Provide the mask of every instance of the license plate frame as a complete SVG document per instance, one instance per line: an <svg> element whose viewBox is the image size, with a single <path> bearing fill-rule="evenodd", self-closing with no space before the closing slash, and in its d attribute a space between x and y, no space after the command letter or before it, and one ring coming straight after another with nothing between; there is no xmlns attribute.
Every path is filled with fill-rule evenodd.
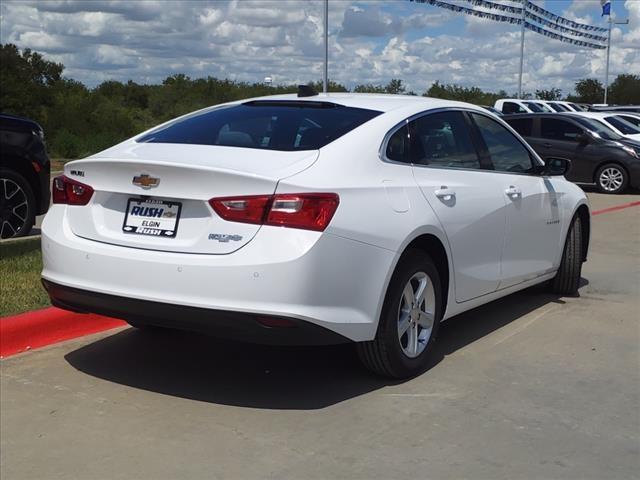
<svg viewBox="0 0 640 480"><path fill-rule="evenodd" d="M123 224L122 231L127 234L152 236L163 238L175 238L177 234L182 208L181 202L149 198L132 197L128 199ZM144 210L136 212L144 214L132 216L132 212L136 206ZM161 209L160 213L156 209Z"/></svg>

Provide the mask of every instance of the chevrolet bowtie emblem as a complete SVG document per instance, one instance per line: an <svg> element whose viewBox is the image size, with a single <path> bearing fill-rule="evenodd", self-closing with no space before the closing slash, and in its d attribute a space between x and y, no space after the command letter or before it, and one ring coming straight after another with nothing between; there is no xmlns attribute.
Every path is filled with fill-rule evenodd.
<svg viewBox="0 0 640 480"><path fill-rule="evenodd" d="M145 189L150 189L150 188L158 186L161 179L152 177L147 174L142 174L134 177L132 183Z"/></svg>

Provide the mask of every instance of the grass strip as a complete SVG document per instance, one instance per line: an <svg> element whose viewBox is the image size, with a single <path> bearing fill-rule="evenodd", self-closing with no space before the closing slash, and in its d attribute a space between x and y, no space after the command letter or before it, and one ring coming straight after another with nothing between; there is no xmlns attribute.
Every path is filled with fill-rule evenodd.
<svg viewBox="0 0 640 480"><path fill-rule="evenodd" d="M0 316L12 315L35 309L46 307L50 305L49 298L41 284L40 277L42 265L40 238L0 244Z"/></svg>

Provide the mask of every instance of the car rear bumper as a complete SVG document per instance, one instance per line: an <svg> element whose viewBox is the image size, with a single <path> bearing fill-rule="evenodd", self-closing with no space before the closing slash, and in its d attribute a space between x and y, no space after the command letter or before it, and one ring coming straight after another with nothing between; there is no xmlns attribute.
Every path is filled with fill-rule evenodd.
<svg viewBox="0 0 640 480"><path fill-rule="evenodd" d="M50 284L111 297L143 301L146 306L157 305L152 314L141 319L137 302L117 301L118 306L111 312L84 300L77 305L53 294L53 301L79 310L94 312L145 323L161 323L166 327L184 328L180 313L166 306L191 307L205 311L196 315L198 323L212 322L211 328L186 328L201 330L215 330L219 318L224 317L224 324L241 318L273 317L292 319L318 326L353 341L366 341L374 338L389 275L395 260L395 252L330 234L275 227L262 227L251 242L232 254L222 255L187 254L138 249L108 244L80 238L73 234L65 217L65 209L73 206L53 205L42 225L43 279ZM172 315L162 315L163 309L171 310ZM312 339L300 343L317 343Z"/></svg>
<svg viewBox="0 0 640 480"><path fill-rule="evenodd" d="M65 286L44 280L42 282L50 297L52 304L57 307L81 313L95 313L125 320L136 326L157 326L197 332L246 342L277 345L326 345L348 343L349 339L337 333L309 322L297 319L177 305L97 293Z"/></svg>

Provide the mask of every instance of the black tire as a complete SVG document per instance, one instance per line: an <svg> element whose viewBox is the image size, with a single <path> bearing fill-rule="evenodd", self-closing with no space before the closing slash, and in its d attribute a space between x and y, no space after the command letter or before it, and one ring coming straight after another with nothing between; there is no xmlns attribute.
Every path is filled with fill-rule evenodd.
<svg viewBox="0 0 640 480"><path fill-rule="evenodd" d="M600 167L597 171L595 178L595 182L600 192L610 194L618 194L624 192L627 188L629 180L629 176L625 168L618 164L613 163L609 163Z"/></svg>
<svg viewBox="0 0 640 480"><path fill-rule="evenodd" d="M566 238L562 259L557 273L551 284L551 288L554 293L565 295L575 295L578 290L581 277L581 270L583 262L582 241L582 219L577 215L573 220Z"/></svg>
<svg viewBox="0 0 640 480"><path fill-rule="evenodd" d="M2 169L0 172L0 237L1 239L23 236L29 234L34 224L36 204L35 197L32 189L28 182L19 174L10 170Z"/></svg>
<svg viewBox="0 0 640 480"><path fill-rule="evenodd" d="M422 372L428 366L429 356L436 338L442 314L442 290L440 277L433 261L424 251L413 249L406 251L400 260L389 284L380 318L375 340L357 343L357 350L361 361L368 369L377 374L388 377L400 379L414 376ZM414 358L410 358L403 350L402 340L399 336L398 329L398 318L403 299L403 291L412 279L421 272L426 273L433 287L433 318L433 325L431 329L431 334L422 352ZM424 341L419 344L425 345Z"/></svg>

